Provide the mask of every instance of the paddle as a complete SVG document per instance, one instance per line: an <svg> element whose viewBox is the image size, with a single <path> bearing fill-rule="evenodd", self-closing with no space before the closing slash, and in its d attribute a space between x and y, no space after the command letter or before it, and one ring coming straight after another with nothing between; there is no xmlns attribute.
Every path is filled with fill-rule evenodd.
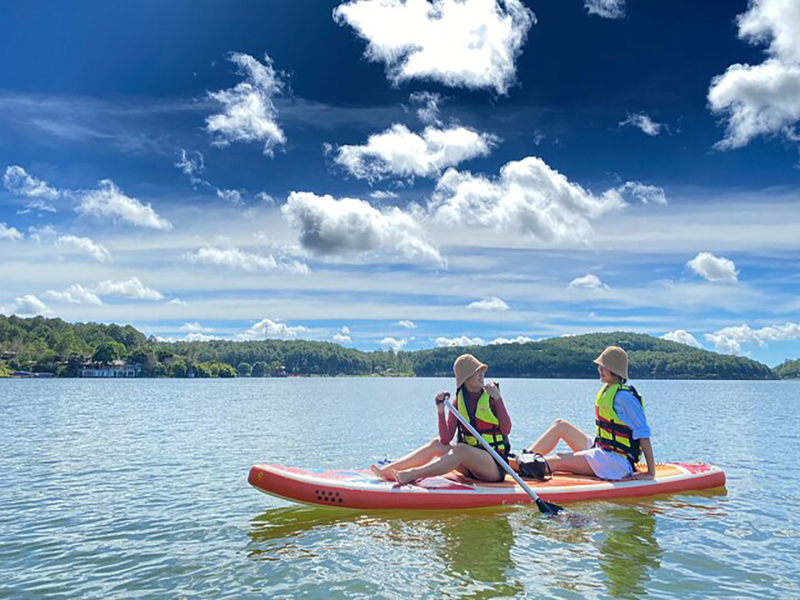
<svg viewBox="0 0 800 600"><path fill-rule="evenodd" d="M449 399L450 395L449 392L445 397L444 402L450 411L461 423L483 446L490 454L501 468L503 468L523 489L535 502L541 513L549 516L556 515L565 509L553 503L545 501L538 497L513 469L509 465L474 428L469 422L453 405Z"/></svg>

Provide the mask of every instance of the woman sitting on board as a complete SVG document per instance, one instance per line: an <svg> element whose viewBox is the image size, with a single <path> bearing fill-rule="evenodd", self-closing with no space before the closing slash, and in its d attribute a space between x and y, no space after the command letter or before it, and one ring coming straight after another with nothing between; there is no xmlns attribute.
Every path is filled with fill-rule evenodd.
<svg viewBox="0 0 800 600"><path fill-rule="evenodd" d="M492 457L460 423L453 413L445 417L444 400L449 396L449 392L441 391L434 397L438 415L439 436L406 456L382 467L371 465L371 471L382 480L397 481L401 486L427 477L442 475L455 470L468 477L488 482L497 482L505 479L505 474ZM488 367L469 354L458 356L454 364L456 383L456 408L484 438L498 454L507 459L510 449L508 438L511 428L511 421L496 383L485 384L484 375ZM451 443L458 428L457 444Z"/></svg>
<svg viewBox="0 0 800 600"><path fill-rule="evenodd" d="M603 385L595 400L596 430L595 438L588 436L567 421L558 419L526 452L544 454L551 453L561 439L572 449L571 453L553 454L538 459L534 464L535 477L544 480L546 471L571 473L594 476L606 480L633 479L653 479L655 474L655 464L650 438L651 433L644 412L643 400L633 386L625 385L628 378L628 355L622 348L611 346L603 351L595 361ZM646 458L648 471L637 473L634 466L642 454Z"/></svg>

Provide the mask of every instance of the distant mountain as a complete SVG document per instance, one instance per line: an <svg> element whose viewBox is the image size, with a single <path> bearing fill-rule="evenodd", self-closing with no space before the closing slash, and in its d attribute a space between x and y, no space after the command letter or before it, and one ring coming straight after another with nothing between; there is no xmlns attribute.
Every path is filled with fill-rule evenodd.
<svg viewBox="0 0 800 600"><path fill-rule="evenodd" d="M774 379L779 376L799 377L800 361L788 361L773 371L762 363L743 357L724 355L645 335L627 332L597 333L541 340L535 342L466 347L440 348L407 352L376 351L364 352L329 342L298 340L268 340L239 342L220 340L201 342L161 342L152 337L148 338L130 325L83 323L70 324L60 319L6 317L0 314L0 365L3 369L53 372L61 376L74 376L86 360L108 363L120 359L141 365L144 376L184 377L190 375L209 377L242 375L267 376L271 374L324 375L386 375L451 376L453 360L462 352L471 352L491 367L491 376L533 378L594 378L598 375L593 361L607 345L619 345L629 353L631 379Z"/></svg>
<svg viewBox="0 0 800 600"><path fill-rule="evenodd" d="M795 360L787 360L774 368L773 370L780 379L800 379L800 358Z"/></svg>

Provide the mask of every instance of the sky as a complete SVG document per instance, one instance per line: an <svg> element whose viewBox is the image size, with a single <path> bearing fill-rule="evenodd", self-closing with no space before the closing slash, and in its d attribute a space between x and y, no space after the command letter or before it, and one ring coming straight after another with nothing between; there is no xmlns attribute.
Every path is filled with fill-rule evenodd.
<svg viewBox="0 0 800 600"><path fill-rule="evenodd" d="M133 325L146 334L169 340L313 339L361 349L412 350L446 345L493 344L614 330L640 332L724 353L748 356L771 365L800 357L800 41L800 3L794 0L369 0L294 2L288 0L16 2L0 0L0 313Z"/></svg>

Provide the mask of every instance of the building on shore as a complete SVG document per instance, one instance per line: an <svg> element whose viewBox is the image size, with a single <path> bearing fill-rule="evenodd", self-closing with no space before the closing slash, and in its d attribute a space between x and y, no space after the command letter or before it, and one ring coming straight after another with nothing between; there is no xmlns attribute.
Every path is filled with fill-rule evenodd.
<svg viewBox="0 0 800 600"><path fill-rule="evenodd" d="M117 359L108 364L98 362L90 363L92 362L85 363L79 372L79 377L100 378L134 378L140 376L142 368L140 364L129 364Z"/></svg>

